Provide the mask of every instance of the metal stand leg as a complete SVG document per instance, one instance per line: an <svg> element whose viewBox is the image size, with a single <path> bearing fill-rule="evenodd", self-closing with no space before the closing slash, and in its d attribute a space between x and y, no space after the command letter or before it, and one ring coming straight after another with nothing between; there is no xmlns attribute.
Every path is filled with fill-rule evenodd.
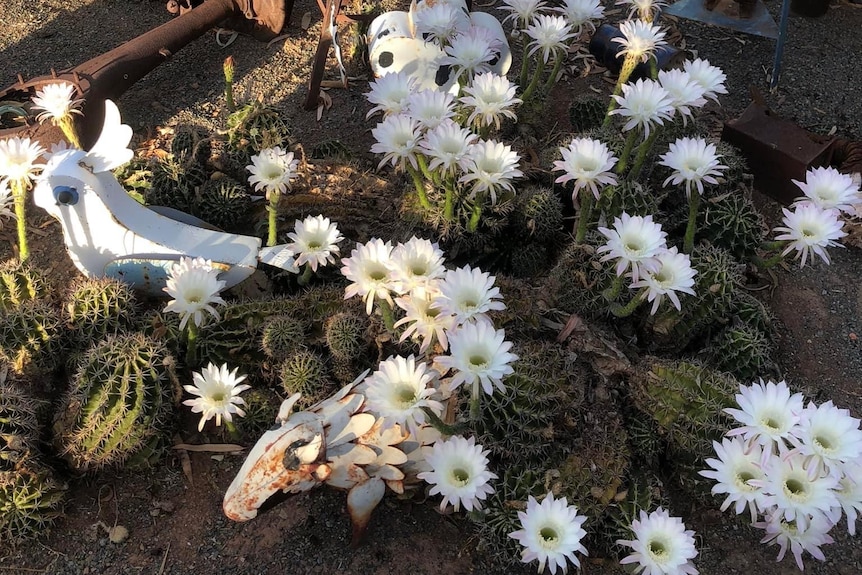
<svg viewBox="0 0 862 575"><path fill-rule="evenodd" d="M773 90L777 88L781 70L781 62L785 45L790 8L790 0L782 0L782 5L779 26L779 30L771 80L770 83L770 89Z"/></svg>

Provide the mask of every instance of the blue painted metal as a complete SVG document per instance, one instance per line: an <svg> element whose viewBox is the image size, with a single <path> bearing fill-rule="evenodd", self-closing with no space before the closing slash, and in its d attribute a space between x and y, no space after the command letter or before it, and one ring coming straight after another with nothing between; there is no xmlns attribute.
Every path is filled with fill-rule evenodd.
<svg viewBox="0 0 862 575"><path fill-rule="evenodd" d="M776 39L779 35L775 22L761 0L757 1L752 14L750 18L741 18L722 9L724 3L720 2L711 10L707 9L704 0L681 0L663 9L663 13L687 19L732 29L743 33Z"/></svg>
<svg viewBox="0 0 862 575"><path fill-rule="evenodd" d="M786 40L788 23L790 10L791 0L783 0L782 3L777 43L770 86L774 90L777 86L779 81L784 47Z"/></svg>

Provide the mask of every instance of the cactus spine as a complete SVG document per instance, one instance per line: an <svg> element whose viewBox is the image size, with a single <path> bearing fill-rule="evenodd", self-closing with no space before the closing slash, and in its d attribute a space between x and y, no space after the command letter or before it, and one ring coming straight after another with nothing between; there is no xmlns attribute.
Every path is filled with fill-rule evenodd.
<svg viewBox="0 0 862 575"><path fill-rule="evenodd" d="M73 330L75 339L80 343L87 345L130 328L133 324L136 313L136 298L130 286L118 280L106 278L87 278L77 281L66 297L65 308L69 327Z"/></svg>

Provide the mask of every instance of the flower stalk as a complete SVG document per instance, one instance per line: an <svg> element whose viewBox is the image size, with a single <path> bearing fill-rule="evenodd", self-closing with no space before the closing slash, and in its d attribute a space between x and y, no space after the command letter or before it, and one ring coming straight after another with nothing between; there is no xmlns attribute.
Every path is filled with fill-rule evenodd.
<svg viewBox="0 0 862 575"><path fill-rule="evenodd" d="M648 292L648 288L643 288L629 303L623 306L615 302L611 303L610 310L615 317L622 318L630 316L639 306Z"/></svg>
<svg viewBox="0 0 862 575"><path fill-rule="evenodd" d="M29 258L29 252L26 234L26 184L20 180L14 180L10 182L12 190L17 227L19 247L19 258L22 263Z"/></svg>
<svg viewBox="0 0 862 575"><path fill-rule="evenodd" d="M580 243L584 240L587 230L594 202L594 198L592 192L587 188L583 188L580 190L581 202L581 209L579 210L578 221L575 238L575 243Z"/></svg>
<svg viewBox="0 0 862 575"><path fill-rule="evenodd" d="M699 193L695 192L691 192L689 195L689 216L684 239L683 252L689 254L691 253L693 249L695 232L697 215L701 199Z"/></svg>
<svg viewBox="0 0 862 575"><path fill-rule="evenodd" d="M538 85L544 70L544 65L539 65L541 66L536 66L536 69L530 82L523 94L521 98L524 103L528 102L535 91Z"/></svg>
<svg viewBox="0 0 862 575"><path fill-rule="evenodd" d="M639 176L647 156L653 146L660 129L657 125L652 133L647 139L638 146L633 166L627 177L628 180L634 180Z"/></svg>
<svg viewBox="0 0 862 575"><path fill-rule="evenodd" d="M475 203L472 210L470 218L468 222L467 230L472 233L477 230L480 219L481 219L482 207L480 203Z"/></svg>
<svg viewBox="0 0 862 575"><path fill-rule="evenodd" d="M615 170L618 175L622 175L625 171L628 165L628 160L633 148L638 135L639 135L639 130L635 129L631 129L626 138L622 152L616 166Z"/></svg>
<svg viewBox="0 0 862 575"><path fill-rule="evenodd" d="M233 58L232 56L228 56L224 61L223 67L225 83L225 97L227 110L233 113L236 109L233 90L234 76L235 68Z"/></svg>
<svg viewBox="0 0 862 575"><path fill-rule="evenodd" d="M189 321L187 325L186 334L186 365L191 366L195 365L197 361L197 350L198 328L194 321Z"/></svg>
<svg viewBox="0 0 862 575"><path fill-rule="evenodd" d="M544 93L546 94L550 93L550 92L553 87L562 65L564 57L557 53L555 53L555 60L553 68L551 73L546 82L544 86Z"/></svg>
<svg viewBox="0 0 862 575"><path fill-rule="evenodd" d="M304 267L303 272L297 279L298 285L303 286L307 285L311 279L313 272L312 268L310 263L306 263Z"/></svg>
<svg viewBox="0 0 862 575"><path fill-rule="evenodd" d="M269 193L269 203L267 207L268 217L268 233L267 246L270 247L277 245L277 219L278 211L277 209L280 198L280 193L274 190Z"/></svg>
<svg viewBox="0 0 862 575"><path fill-rule="evenodd" d="M636 67L638 58L631 54L627 54L624 59L614 90L613 95L619 96L622 92L622 87L628 80ZM617 108L618 103L615 98L611 97L604 121L601 127L606 128L610 125L611 117L610 112Z"/></svg>
<svg viewBox="0 0 862 575"><path fill-rule="evenodd" d="M410 164L406 164L407 169L411 176L416 190L419 203L422 208L427 210L431 208L431 206L426 194L425 189L424 182L419 171Z"/></svg>

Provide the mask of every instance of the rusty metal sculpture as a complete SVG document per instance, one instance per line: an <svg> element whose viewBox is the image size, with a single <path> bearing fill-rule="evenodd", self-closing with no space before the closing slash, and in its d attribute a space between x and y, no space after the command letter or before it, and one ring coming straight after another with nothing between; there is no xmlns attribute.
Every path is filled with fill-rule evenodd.
<svg viewBox="0 0 862 575"><path fill-rule="evenodd" d="M69 69L25 81L20 75L16 83L0 92L0 101L8 100L26 102L43 86L60 80L73 84L78 90L79 97L84 99L83 116L78 120L77 131L85 149L95 142L103 125L104 100L116 99L138 81L185 46L221 22L240 32L246 33L262 41L270 40L278 35L288 19L294 0L207 0L199 5L183 0L171 0L168 9L179 13L178 17L110 51ZM15 134L37 139L43 143L58 142L61 137L59 130L49 125L30 125L0 131L0 138Z"/></svg>

